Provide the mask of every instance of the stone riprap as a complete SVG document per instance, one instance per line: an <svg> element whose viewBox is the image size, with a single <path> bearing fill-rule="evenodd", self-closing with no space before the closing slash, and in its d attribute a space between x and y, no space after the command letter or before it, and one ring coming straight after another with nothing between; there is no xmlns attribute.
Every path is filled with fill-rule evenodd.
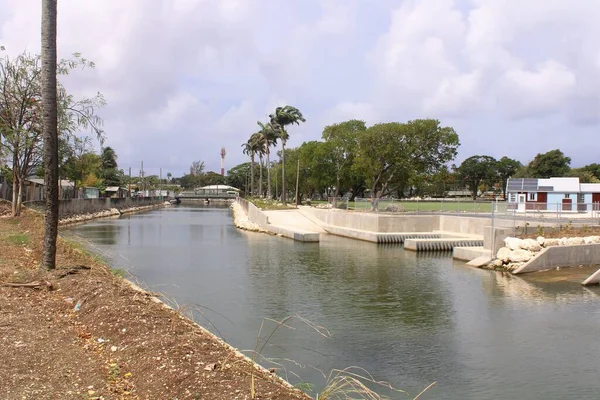
<svg viewBox="0 0 600 400"><path fill-rule="evenodd" d="M122 214L140 212L150 210L159 207L168 206L172 205L168 202L144 206L136 207L132 207L120 209L114 208L97 212L71 216L59 219L59 225L67 225L76 223L80 223L100 218L113 217L118 216Z"/></svg>
<svg viewBox="0 0 600 400"><path fill-rule="evenodd" d="M236 202L233 202L230 207L232 209L234 225L238 228L244 230L255 232L269 233L268 231L262 228L258 225L250 221L246 213L240 204Z"/></svg>
<svg viewBox="0 0 600 400"><path fill-rule="evenodd" d="M551 238L545 238L540 236L536 239L522 239L514 237L507 237L504 241L505 246L499 249L496 254L496 258L488 267L492 269L502 268L509 271L514 271L519 268L532 259L541 251L545 248L556 246L567 246L589 244L600 244L600 236L576 237L569 238L565 237L559 239Z"/></svg>

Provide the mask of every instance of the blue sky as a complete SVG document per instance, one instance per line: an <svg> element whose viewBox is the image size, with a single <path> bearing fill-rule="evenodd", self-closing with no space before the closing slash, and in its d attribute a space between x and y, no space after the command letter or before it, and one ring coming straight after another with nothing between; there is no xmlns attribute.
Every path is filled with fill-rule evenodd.
<svg viewBox="0 0 600 400"><path fill-rule="evenodd" d="M245 161L240 145L256 130L256 122L279 105L292 104L304 112L308 123L290 129L290 145L320 138L324 125L353 118L363 119L369 124L386 121L404 121L417 118L436 118L455 128L461 139L458 161L475 154L507 155L527 163L537 153L559 148L572 158L574 167L598 161L596 141L600 111L600 26L595 19L600 11L598 0L503 0L377 0L102 0L59 0L59 52L64 58L76 50L97 63L97 69L74 72L64 83L75 96L89 96L100 90L109 102L99 113L104 118L108 144L116 149L122 169L131 166L135 174L142 159L147 173L184 174L193 160L204 160L209 169L218 171L220 146L227 147L226 168ZM11 53L39 50L40 1L36 0L0 0L0 43Z"/></svg>

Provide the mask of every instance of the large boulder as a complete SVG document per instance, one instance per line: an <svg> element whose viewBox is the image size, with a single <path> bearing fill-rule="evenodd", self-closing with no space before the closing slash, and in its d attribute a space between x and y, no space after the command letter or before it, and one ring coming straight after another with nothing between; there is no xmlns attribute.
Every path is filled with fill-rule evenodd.
<svg viewBox="0 0 600 400"><path fill-rule="evenodd" d="M533 252L536 252L541 251L541 246L538 242L537 240L531 239L525 239L520 242L520 248L526 250Z"/></svg>
<svg viewBox="0 0 600 400"><path fill-rule="evenodd" d="M544 241L544 247L547 247L558 246L560 243L559 239L553 238L546 238Z"/></svg>
<svg viewBox="0 0 600 400"><path fill-rule="evenodd" d="M533 256L533 255L530 251L522 249L519 249L511 251L509 256L512 263L518 263L522 262L523 263L529 261Z"/></svg>
<svg viewBox="0 0 600 400"><path fill-rule="evenodd" d="M587 244L599 244L600 242L600 236L587 236L589 237L584 237L584 243Z"/></svg>
<svg viewBox="0 0 600 400"><path fill-rule="evenodd" d="M508 237L504 239L505 246L511 250L516 250L520 248L521 239L513 237Z"/></svg>
<svg viewBox="0 0 600 400"><path fill-rule="evenodd" d="M505 263L508 263L510 260L510 255L511 251L510 249L506 247L503 247L499 249L496 256L498 260L500 260Z"/></svg>
<svg viewBox="0 0 600 400"><path fill-rule="evenodd" d="M580 245L585 243L584 240L584 238L580 237L573 237L567 239L567 244L570 245Z"/></svg>
<svg viewBox="0 0 600 400"><path fill-rule="evenodd" d="M546 239L544 237L540 236L536 238L536 240L540 246L544 247Z"/></svg>
<svg viewBox="0 0 600 400"><path fill-rule="evenodd" d="M505 266L505 268L506 270L511 272L521 267L524 263L520 262L514 262L516 263L511 263Z"/></svg>

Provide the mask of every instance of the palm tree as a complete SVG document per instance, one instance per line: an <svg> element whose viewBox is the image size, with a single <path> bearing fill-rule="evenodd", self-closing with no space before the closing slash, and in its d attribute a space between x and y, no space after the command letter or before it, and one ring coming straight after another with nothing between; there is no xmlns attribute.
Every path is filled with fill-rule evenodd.
<svg viewBox="0 0 600 400"><path fill-rule="evenodd" d="M255 133L249 138L247 142L242 144L243 149L243 153L250 156L251 162L251 167L250 171L251 177L251 190L250 192L252 197L254 194L254 175L255 157L261 149L261 145L259 135ZM261 172L262 170L262 164L261 166ZM261 183L262 185L262 178Z"/></svg>
<svg viewBox="0 0 600 400"><path fill-rule="evenodd" d="M43 116L42 114L44 144L45 194L46 198L45 209L43 249L41 267L48 269L54 269L56 260L56 246L58 226L59 201L58 184L58 125L57 92L57 0L42 0L41 48L42 68L41 74L42 80L42 102Z"/></svg>
<svg viewBox="0 0 600 400"><path fill-rule="evenodd" d="M274 114L269 115L271 123L277 134L277 138L281 140L282 150L282 196L281 196L283 204L286 204L286 192L285 169L285 145L289 137L285 127L289 125L298 124L306 121L302 114L297 108L290 106L286 106L284 107L277 107Z"/></svg>
<svg viewBox="0 0 600 400"><path fill-rule="evenodd" d="M256 132L261 136L260 142L264 151L266 156L267 170L267 184L268 198L271 199L272 197L271 185L270 168L270 147L275 145L277 138L277 134L273 126L269 123L264 124L259 121L256 121L260 128L259 132Z"/></svg>

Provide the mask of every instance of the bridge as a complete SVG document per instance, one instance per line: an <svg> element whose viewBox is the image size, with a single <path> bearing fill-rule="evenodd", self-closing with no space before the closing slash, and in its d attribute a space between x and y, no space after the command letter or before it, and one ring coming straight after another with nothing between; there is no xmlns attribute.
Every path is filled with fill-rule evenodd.
<svg viewBox="0 0 600 400"><path fill-rule="evenodd" d="M184 199L195 200L209 200L213 199L226 200L230 199L233 200L237 198L239 193L238 189L229 186L221 185L214 185L212 186L204 187L189 191L182 192L175 196L176 200L179 202Z"/></svg>

